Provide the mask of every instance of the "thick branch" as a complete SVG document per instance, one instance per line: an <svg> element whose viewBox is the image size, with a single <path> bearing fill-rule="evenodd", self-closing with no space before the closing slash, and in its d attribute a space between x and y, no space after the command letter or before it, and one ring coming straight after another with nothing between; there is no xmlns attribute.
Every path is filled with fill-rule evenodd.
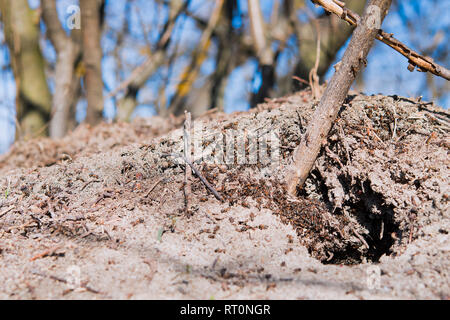
<svg viewBox="0 0 450 320"><path fill-rule="evenodd" d="M393 37L393 35L387 33L380 29L376 37L376 38L389 46L407 58L409 63L408 70L413 71L416 66L420 72L429 72L435 75L442 77L447 80L450 80L450 70L446 69L446 68L435 63L432 58L423 56L408 47ZM335 14L347 22L351 25L356 26L360 20L360 18L357 14L346 8L342 2L335 0L313 0L311 1L321 6L326 10Z"/></svg>
<svg viewBox="0 0 450 320"><path fill-rule="evenodd" d="M308 127L304 137L299 145L294 152L294 161L290 168L287 178L287 186L288 192L292 195L296 195L297 186L302 186L309 174L320 151L322 145L326 143L326 139L329 131L343 103L354 80L359 72L366 63L366 59L375 38L378 33L378 29L374 28L371 22L380 18L380 22L382 22L391 4L392 0L371 0L363 18L363 23L359 24L354 33L342 60L342 64L331 80L325 91ZM378 11L370 10L374 5L380 9L379 14L382 17L377 17Z"/></svg>
<svg viewBox="0 0 450 320"><path fill-rule="evenodd" d="M67 133L71 116L70 111L71 106L75 104L76 96L76 89L79 83L79 78L75 74L75 64L81 53L81 47L79 42L74 35L77 31L72 30L72 37L67 36L59 20L57 12L55 0L44 0L41 2L42 10L42 16L47 28L47 35L51 42L57 53L57 57L54 80L55 85L52 103L52 118L50 124L50 136L53 138L61 138Z"/></svg>

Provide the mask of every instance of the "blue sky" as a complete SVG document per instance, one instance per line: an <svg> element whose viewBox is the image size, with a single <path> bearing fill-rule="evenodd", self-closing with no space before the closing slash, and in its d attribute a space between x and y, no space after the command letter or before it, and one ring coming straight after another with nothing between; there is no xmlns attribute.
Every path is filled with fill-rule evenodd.
<svg viewBox="0 0 450 320"><path fill-rule="evenodd" d="M427 74L416 72L410 73L407 69L407 59L381 43L376 43L368 58L368 65L364 73L365 94L379 93L415 97L423 95L425 100L430 99L430 92L423 87ZM415 17L414 6L421 6L422 15L434 23L430 34L417 34L416 38L409 36L409 30L399 12L391 11L382 26L385 31L394 33L397 38L418 51L418 44L425 49L430 43L435 33L439 31L444 32L444 50L448 50L450 23L450 15L441 12L450 12L450 1L439 1L439 8L422 5L427 1L412 0L405 7L405 13L410 17ZM127 40L126 48L121 52L122 59L128 67L126 71L122 71L122 79L146 58L138 50L145 45L144 36L139 19L150 25L156 23L161 27L167 16L167 12L157 11L152 1L137 0L140 10L130 10L131 22L129 26L136 38ZM228 80L225 97L225 110L229 112L249 109L248 97L253 88L258 85L258 78L253 77L257 70L257 60L250 60L232 72ZM2 71L0 77L1 81L0 90L0 153L6 151L14 138L15 100L15 84L11 73ZM139 92L138 101L142 104L135 110L135 115L148 116L154 114L153 104L157 96L162 77L167 76L167 70L161 70L149 79L146 87ZM110 90L118 86L115 61L109 54L114 47L116 41L109 35L103 35L102 44L105 54L103 65L105 87ZM201 35L191 19L185 17L176 26L174 39L180 39L183 45L194 46ZM121 29L126 13L124 0L108 0L107 25L113 30ZM213 3L207 0L193 0L189 9L199 16L208 17ZM295 48L282 53L279 59L277 73L280 76L287 73L291 67L290 61L295 55ZM72 4L77 4L77 0L57 0L61 22L67 17L66 8ZM214 59L205 60L202 70L204 78L215 69ZM107 100L105 104L105 117L112 118L115 112L114 100ZM53 62L55 58L54 51L49 43L42 43L46 59ZM173 94L177 81L175 72L167 87L167 96ZM272 0L262 2L264 17L270 17ZM0 55L0 66L8 65L8 53L3 46ZM448 91L437 103L447 109L450 102L450 95ZM80 101L77 116L77 120L82 120L85 113L85 101ZM184 65L188 63L188 59L179 59L172 70L182 70ZM157 41L157 30L147 30L152 44ZM33 9L39 5L39 0L28 0ZM240 9L246 13L246 1L240 0ZM338 53L337 62L342 57L345 47ZM326 76L327 80L333 75L332 67ZM443 84L446 80L438 79L439 84ZM243 21L233 21L237 26ZM49 87L53 87L51 79ZM290 47L296 47L293 42Z"/></svg>

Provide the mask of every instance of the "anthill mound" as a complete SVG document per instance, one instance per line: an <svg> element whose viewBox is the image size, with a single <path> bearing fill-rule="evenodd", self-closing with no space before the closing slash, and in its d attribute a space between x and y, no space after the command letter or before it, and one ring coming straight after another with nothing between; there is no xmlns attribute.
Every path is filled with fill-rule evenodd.
<svg viewBox="0 0 450 320"><path fill-rule="evenodd" d="M210 156L194 157L194 165L224 199L223 203L217 200L195 175L191 179L190 206L186 212L184 186L185 163L169 155L183 153L183 128L169 131L183 122L179 119L165 120L158 118L138 121L132 124L103 124L95 128L82 127L61 141L39 140L18 143L0 161L0 191L3 196L0 202L0 297L9 298L81 297L144 298L298 298L300 289L304 298L381 297L445 298L450 295L448 284L449 256L448 246L449 148L450 114L446 111L430 104L399 97L352 95L347 98L299 198L287 197L283 185L291 154L302 138L316 105L307 91L273 100L251 111L231 114L211 113L195 120L207 134L202 135L201 146L211 151ZM237 134L232 143L242 143L247 159L226 161L227 153L216 146L231 132ZM376 264L382 269L383 288L367 288L365 267ZM259 149L266 140L265 155L278 153L278 157L266 163L251 158L251 138L257 138ZM80 273L82 290L67 289L67 273L75 266Z"/></svg>

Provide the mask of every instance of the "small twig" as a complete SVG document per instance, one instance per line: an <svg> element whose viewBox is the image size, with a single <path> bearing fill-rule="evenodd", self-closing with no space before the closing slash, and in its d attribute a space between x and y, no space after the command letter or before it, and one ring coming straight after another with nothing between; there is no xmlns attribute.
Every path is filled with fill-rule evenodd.
<svg viewBox="0 0 450 320"><path fill-rule="evenodd" d="M191 163L191 113L186 111L185 112L184 135L184 157ZM190 200L189 198L191 194L191 182L192 172L190 168L186 165L185 170L184 186L185 204L185 213L188 214L190 207Z"/></svg>
<svg viewBox="0 0 450 320"><path fill-rule="evenodd" d="M373 135L376 139L377 140L384 146L385 146L384 142L383 141L376 133L372 127L369 128L370 131L369 131L371 135Z"/></svg>
<svg viewBox="0 0 450 320"><path fill-rule="evenodd" d="M299 81L301 83L303 83L309 86L311 86L309 82L297 76L292 76L292 79Z"/></svg>
<svg viewBox="0 0 450 320"><path fill-rule="evenodd" d="M320 60L321 48L321 34L319 29L319 25L317 20L314 20L317 34L317 39L316 58L314 67L311 70L309 74L309 82L311 86L312 94L314 99L319 99L321 94L320 90L319 77L317 73L319 65Z"/></svg>
<svg viewBox="0 0 450 320"><path fill-rule="evenodd" d="M108 198L112 198L114 194L108 191L104 191L97 199L95 202L95 206L96 205L103 200Z"/></svg>
<svg viewBox="0 0 450 320"><path fill-rule="evenodd" d="M108 236L109 240L113 240L112 236L110 234L104 226L101 226L102 233L106 234Z"/></svg>
<svg viewBox="0 0 450 320"><path fill-rule="evenodd" d="M7 178L7 182L8 182L7 188L5 192L5 199L7 199L9 195L10 191L10 187L11 179L9 178Z"/></svg>
<svg viewBox="0 0 450 320"><path fill-rule="evenodd" d="M17 226L12 226L8 228L8 232L9 232L15 229L20 229L32 226L34 222L35 223L37 224L33 226L37 226L39 225L36 221L32 220L34 221L30 221L24 224Z"/></svg>
<svg viewBox="0 0 450 320"><path fill-rule="evenodd" d="M61 222L69 221L73 221L73 222L87 219L85 217L81 215L77 216L70 216L72 215L68 216L61 220Z"/></svg>
<svg viewBox="0 0 450 320"><path fill-rule="evenodd" d="M40 259L45 257L54 255L56 251L64 247L62 246L64 245L59 245L52 248L46 250L36 255L29 259L30 262L35 260Z"/></svg>
<svg viewBox="0 0 450 320"><path fill-rule="evenodd" d="M367 249L369 249L370 248L368 244L362 236L363 235L361 235L353 228L351 228L351 230L353 233L361 242L366 248Z"/></svg>
<svg viewBox="0 0 450 320"><path fill-rule="evenodd" d="M213 188L194 165L188 160L183 156L178 154L161 154L161 156L165 157L170 156L182 159L187 164L191 167L195 174L203 183L213 194L216 198L218 200L222 202L224 202L224 200L222 196Z"/></svg>
<svg viewBox="0 0 450 320"><path fill-rule="evenodd" d="M408 245L409 244L412 242L413 236L413 232L414 228L411 224L410 229L408 241Z"/></svg>
<svg viewBox="0 0 450 320"><path fill-rule="evenodd" d="M443 78L449 81L450 79L450 71L444 67L437 64L432 58L423 56L411 49L401 42L389 34L380 29L376 35L376 39L384 43L401 54L408 59L409 67L408 65L408 70L412 72L417 67L419 71L423 72L427 71L435 75ZM312 2L321 6L327 11L333 13L351 25L356 26L360 23L361 19L359 15L346 8L334 0L311 0Z"/></svg>
<svg viewBox="0 0 450 320"><path fill-rule="evenodd" d="M150 194L156 187L157 186L164 180L165 180L165 178L161 178L157 180L149 190L146 194L145 197L146 199Z"/></svg>
<svg viewBox="0 0 450 320"><path fill-rule="evenodd" d="M333 151L332 152L326 144L325 149L325 150L327 154L330 158L334 160L339 164L341 168L344 168L344 166L340 160L338 155L336 155Z"/></svg>
<svg viewBox="0 0 450 320"><path fill-rule="evenodd" d="M82 237L82 239L87 237L92 234L93 234L93 232L89 230L85 232L85 233L80 236L81 239Z"/></svg>
<svg viewBox="0 0 450 320"><path fill-rule="evenodd" d="M48 275L42 272L35 270L34 271L33 269L32 274L39 275L39 276L49 278L53 280L67 284L71 284L66 279L62 278L52 275ZM86 285L82 284L80 284L80 288L82 288L92 293L98 294L102 294L103 293Z"/></svg>
<svg viewBox="0 0 450 320"><path fill-rule="evenodd" d="M217 256L214 261L211 267L212 270L214 270L216 266L218 261L219 261L220 256Z"/></svg>
<svg viewBox="0 0 450 320"><path fill-rule="evenodd" d="M1 218L7 214L14 209L14 206L11 207L5 210L1 213L0 214L0 218Z"/></svg>
<svg viewBox="0 0 450 320"><path fill-rule="evenodd" d="M395 141L395 143L399 142L403 137L407 135L407 133L413 129L417 128L416 127L416 124L411 125L405 132L404 132L400 135L399 135Z"/></svg>
<svg viewBox="0 0 450 320"><path fill-rule="evenodd" d="M384 147L385 145L382 139L377 135L373 126L369 123L366 124L366 125L368 136L374 135L373 136L378 140ZM367 114L365 114L366 117L369 121L374 122L374 121L367 116Z"/></svg>
<svg viewBox="0 0 450 320"><path fill-rule="evenodd" d="M393 131L392 138L394 141L396 137L397 125L397 115L395 105L393 105L394 117L394 126Z"/></svg>
<svg viewBox="0 0 450 320"><path fill-rule="evenodd" d="M81 191L84 191L84 189L88 188L86 187L93 183L99 183L103 181L97 180L92 180L90 181L89 181L83 185L83 188L82 186Z"/></svg>

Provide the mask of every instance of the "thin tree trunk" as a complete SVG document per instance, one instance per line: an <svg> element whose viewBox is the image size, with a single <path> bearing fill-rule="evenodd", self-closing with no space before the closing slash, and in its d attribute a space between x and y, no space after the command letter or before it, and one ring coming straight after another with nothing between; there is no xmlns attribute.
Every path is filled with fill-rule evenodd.
<svg viewBox="0 0 450 320"><path fill-rule="evenodd" d="M70 110L71 106L75 104L77 83L80 80L75 75L75 71L76 63L79 58L81 50L80 49L78 30L73 29L71 37L67 36L59 21L57 13L55 0L42 0L41 5L42 6L43 18L47 28L47 34L55 49L57 54L56 68L55 73L55 91L53 96L52 111L52 119L50 123L50 136L53 138L60 138L66 135L68 128L71 115Z"/></svg>
<svg viewBox="0 0 450 320"><path fill-rule="evenodd" d="M55 90L53 99L52 118L50 125L50 137L55 138L61 138L65 136L69 129L70 115L70 107L75 104L76 96L76 90L77 84L74 80L78 82L81 80L73 74L76 72L74 71L76 60L79 54L79 50L74 43L68 41L66 49L58 53L58 56L55 71Z"/></svg>
<svg viewBox="0 0 450 320"><path fill-rule="evenodd" d="M39 44L39 37L40 33L38 16L35 11L31 10L28 4L27 0L0 0L0 6L2 21L4 25L4 34L9 48L11 63L16 84L17 94L16 99L17 117L19 124L16 128L16 137L32 137L36 135L44 135L47 133L46 126L50 118L51 102L51 95L48 86L45 73L45 65Z"/></svg>
<svg viewBox="0 0 450 320"><path fill-rule="evenodd" d="M328 133L346 97L351 86L359 72L366 63L366 58L381 27L381 23L384 19L391 4L392 0L371 0L365 12L365 14L355 31L352 37L349 45L345 53L340 66L328 85L324 94L315 112L304 136L300 144L294 152L294 161L290 168L287 178L287 189L290 195L296 196L297 191L297 187L301 187L307 178L321 149L322 145L326 144ZM378 21L380 25L377 25L373 23Z"/></svg>
<svg viewBox="0 0 450 320"><path fill-rule="evenodd" d="M92 125L99 123L102 119L103 101L103 85L101 64L102 58L102 49L100 44L101 36L101 16L102 0L80 0L82 37L83 49L83 61L86 69L85 78L85 86L88 106L87 107L86 122Z"/></svg>

